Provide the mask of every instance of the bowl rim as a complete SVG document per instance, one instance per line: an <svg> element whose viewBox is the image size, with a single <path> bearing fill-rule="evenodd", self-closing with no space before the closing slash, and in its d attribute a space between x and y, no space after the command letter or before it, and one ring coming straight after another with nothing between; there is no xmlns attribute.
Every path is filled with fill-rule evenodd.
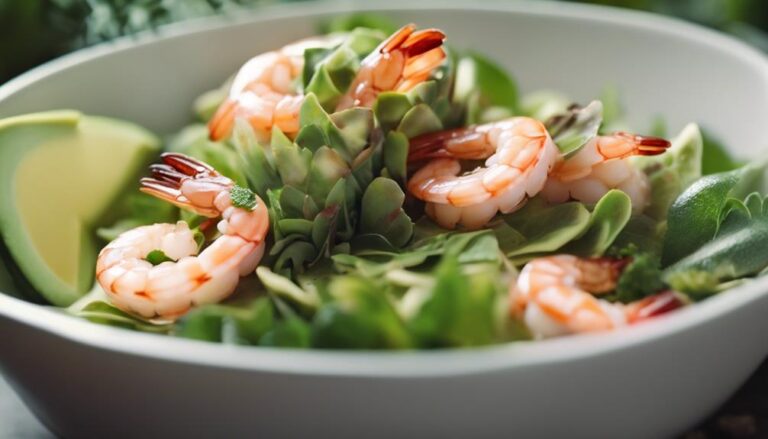
<svg viewBox="0 0 768 439"><path fill-rule="evenodd" d="M101 350L166 361L212 367L272 373L326 376L410 378L465 375L579 360L637 347L676 333L692 330L719 317L723 317L768 296L768 276L747 283L692 306L649 322L604 333L537 341L514 342L470 349L452 349L429 351L350 351L295 349L226 345L134 332L96 324L70 316L58 309L29 303L0 292L0 316L71 342ZM620 25L714 46L735 56L768 79L768 59L760 52L724 34L679 20L648 13L609 7L548 1L534 2L487 2L423 0L418 3L399 0L375 0L362 5L336 1L302 2L262 7L241 17L208 17L165 26L156 32L148 32L83 49L45 63L0 86L0 102L40 80L73 66L113 53L140 47L163 40L277 19L308 15L313 16L354 11L387 12L441 9L455 11L492 11Z"/></svg>

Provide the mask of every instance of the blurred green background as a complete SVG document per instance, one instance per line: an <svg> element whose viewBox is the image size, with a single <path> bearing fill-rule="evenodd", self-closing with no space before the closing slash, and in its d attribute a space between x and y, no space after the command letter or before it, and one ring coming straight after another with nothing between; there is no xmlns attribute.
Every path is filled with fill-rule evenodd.
<svg viewBox="0 0 768 439"><path fill-rule="evenodd" d="M214 14L235 14L240 10L260 5L279 2L279 0L0 0L0 84L40 63L69 51L116 37L152 28L175 21ZM765 0L569 0L582 2L617 6L649 11L680 17L731 33L768 53L768 8Z"/></svg>

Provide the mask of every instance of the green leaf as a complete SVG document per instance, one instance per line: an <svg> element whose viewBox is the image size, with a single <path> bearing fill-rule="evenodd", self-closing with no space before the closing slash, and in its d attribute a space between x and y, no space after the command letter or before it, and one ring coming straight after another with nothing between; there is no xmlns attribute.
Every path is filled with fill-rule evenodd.
<svg viewBox="0 0 768 439"><path fill-rule="evenodd" d="M154 266L156 266L164 262L173 262L173 260L169 257L161 250L157 249L149 252L145 258L146 261L150 263Z"/></svg>
<svg viewBox="0 0 768 439"><path fill-rule="evenodd" d="M276 322L271 330L264 334L259 341L259 345L271 347L296 348L309 348L311 345L311 328L305 321L297 317L294 317Z"/></svg>
<svg viewBox="0 0 768 439"><path fill-rule="evenodd" d="M313 244L305 241L294 239L285 245L285 248L280 252L278 257L272 267L275 272L283 274L292 272L301 272L306 264L316 259L318 251Z"/></svg>
<svg viewBox="0 0 768 439"><path fill-rule="evenodd" d="M333 149L323 146L316 151L311 164L306 186L307 192L317 205L324 205L326 197L337 181L350 173L350 170L345 160Z"/></svg>
<svg viewBox="0 0 768 439"><path fill-rule="evenodd" d="M698 126L694 124L688 124L672 142L671 147L663 154L651 157L636 157L633 162L648 175L651 188L650 205L644 210L645 214L658 220L666 219L669 208L674 201L688 186L701 177L702 145L702 138Z"/></svg>
<svg viewBox="0 0 768 439"><path fill-rule="evenodd" d="M192 310L177 322L174 329L175 335L185 338L212 342L236 344L256 345L264 334L272 328L274 318L272 305L267 298L261 297L246 308L215 304L203 306Z"/></svg>
<svg viewBox="0 0 768 439"><path fill-rule="evenodd" d="M723 144L716 139L713 135L706 131L702 133L703 143L703 151L701 169L703 175L706 175L730 171L738 168L742 165L736 161L730 154Z"/></svg>
<svg viewBox="0 0 768 439"><path fill-rule="evenodd" d="M560 151L566 157L571 156L581 149L585 144L598 135L598 131L602 122L603 106L600 101L594 101L585 107L573 106L569 108L567 112L555 115L548 119L546 123L547 130Z"/></svg>
<svg viewBox="0 0 768 439"><path fill-rule="evenodd" d="M525 239L522 243L502 249L509 257L517 257L522 255L552 252L559 249L572 240L580 236L590 227L590 213L582 203L570 202L552 206L547 206L541 199L534 199L529 201L527 205L517 212L504 216L504 220Z"/></svg>
<svg viewBox="0 0 768 439"><path fill-rule="evenodd" d="M303 148L307 148L314 153L317 149L330 143L323 129L316 125L304 125L299 131L294 142Z"/></svg>
<svg viewBox="0 0 768 439"><path fill-rule="evenodd" d="M251 188L262 198L266 198L268 190L278 188L282 186L280 179L271 157L263 146L259 144L254 131L246 121L237 119L233 133L232 140L238 151L244 163L244 171Z"/></svg>
<svg viewBox="0 0 768 439"><path fill-rule="evenodd" d="M434 286L430 288L418 309L409 320L408 324L412 332L424 347L475 346L491 343L495 339L496 330L494 317L497 297L496 288L493 280L498 274L492 271L472 278L463 274L457 261L449 257L444 260L434 273L435 280Z"/></svg>
<svg viewBox="0 0 768 439"><path fill-rule="evenodd" d="M454 98L457 102L466 103L474 99L480 108L495 107L501 107L507 109L511 115L519 114L518 88L514 80L508 75L507 71L486 57L472 51L459 59L456 70L456 76ZM467 123L472 123L477 121L468 119Z"/></svg>
<svg viewBox="0 0 768 439"><path fill-rule="evenodd" d="M355 157L369 145L369 137L374 125L373 114L372 110L358 107L349 109L331 114L331 122L338 132L344 145L344 149L351 157Z"/></svg>
<svg viewBox="0 0 768 439"><path fill-rule="evenodd" d="M305 97L300 110L299 116L300 126L303 127L310 125L315 125L319 127L323 127L330 123L330 118L328 114L321 105L317 97L314 93L308 93Z"/></svg>
<svg viewBox="0 0 768 439"><path fill-rule="evenodd" d="M324 108L333 109L343 93L336 87L329 71L321 66L318 70L314 72L308 84L305 88L305 93L311 93L317 98L320 105Z"/></svg>
<svg viewBox="0 0 768 439"><path fill-rule="evenodd" d="M383 92L378 95L373 107L374 114L382 129L386 131L390 130L398 125L405 115L413 106L410 100L405 94L397 92Z"/></svg>
<svg viewBox="0 0 768 439"><path fill-rule="evenodd" d="M91 301L79 310L72 312L76 315L95 323L143 332L158 333L167 333L170 329L169 325L165 324L156 324L133 316L122 311L108 303L103 301Z"/></svg>
<svg viewBox="0 0 768 439"><path fill-rule="evenodd" d="M383 145L384 165L390 177L401 185L405 185L407 176L407 161L409 149L409 143L408 139L403 133L392 131L387 134Z"/></svg>
<svg viewBox="0 0 768 439"><path fill-rule="evenodd" d="M311 150L300 147L294 143L283 133L279 129L275 127L272 131L271 147L274 154L275 164L283 184L300 187L304 184L310 169L310 165L313 155Z"/></svg>
<svg viewBox="0 0 768 439"><path fill-rule="evenodd" d="M574 101L561 93L548 90L543 90L527 94L523 97L521 105L523 114L541 121L545 121L556 115L566 113Z"/></svg>
<svg viewBox="0 0 768 439"><path fill-rule="evenodd" d="M708 279L715 279L719 282L756 274L768 266L768 252L764 249L768 248L768 204L759 194L752 194L744 200L744 205L739 208L731 207L711 240L707 240L684 257L666 269L665 274L668 279L680 281L680 273L706 272Z"/></svg>
<svg viewBox="0 0 768 439"><path fill-rule="evenodd" d="M398 247L402 246L410 240L413 232L413 224L402 208L406 196L395 181L382 177L377 177L367 188L362 198L361 209L360 232L365 233L374 233L383 235L394 245Z"/></svg>
<svg viewBox="0 0 768 439"><path fill-rule="evenodd" d="M585 234L565 246L564 252L587 257L594 257L603 255L608 249L628 222L632 213L632 205L629 196L618 190L611 190L598 201L591 214L588 228Z"/></svg>
<svg viewBox="0 0 768 439"><path fill-rule="evenodd" d="M719 225L720 213L728 196L741 177L743 171L737 170L730 172L705 176L694 183L677 198L670 208L668 216L668 227L662 253L662 266L668 266L693 252L715 236Z"/></svg>
<svg viewBox="0 0 768 439"><path fill-rule="evenodd" d="M402 132L407 138L413 138L419 135L442 130L443 128L442 122L432 109L426 104L419 104L414 106L405 114L396 130Z"/></svg>
<svg viewBox="0 0 768 439"><path fill-rule="evenodd" d="M313 345L320 348L363 349L407 349L413 347L413 342L403 322L392 305L388 296L380 284L369 279L351 276L334 277L328 288L332 301L320 308L313 321Z"/></svg>
<svg viewBox="0 0 768 439"><path fill-rule="evenodd" d="M282 299L296 305L302 309L312 312L317 309L319 302L319 298L313 292L304 290L289 279L285 277L275 273L265 266L259 266L256 270L257 275L269 292L278 296Z"/></svg>
<svg viewBox="0 0 768 439"><path fill-rule="evenodd" d="M253 210L257 205L257 201L255 193L249 189L238 185L234 185L230 191L230 196L232 203L234 207L240 208L248 210Z"/></svg>
<svg viewBox="0 0 768 439"><path fill-rule="evenodd" d="M286 218L278 221L278 226L283 234L288 235L298 234L299 235L303 235L310 238L313 226L313 222L311 221L299 218Z"/></svg>
<svg viewBox="0 0 768 439"><path fill-rule="evenodd" d="M279 203L282 208L283 216L287 218L301 218L311 220L318 214L318 208L314 201L305 193L291 186L285 186L280 192Z"/></svg>
<svg viewBox="0 0 768 439"><path fill-rule="evenodd" d="M621 100L619 88L614 84L609 84L603 88L599 99L603 105L603 123L600 130L601 134L606 133L610 133L618 131L628 131L630 127L627 126L625 120L625 112Z"/></svg>
<svg viewBox="0 0 768 439"><path fill-rule="evenodd" d="M663 240L664 234L666 230L666 223L658 221L646 215L642 214L640 215L632 216L615 240L613 244L613 248L625 248L631 245L636 247L643 252L652 254L657 257L661 256Z"/></svg>

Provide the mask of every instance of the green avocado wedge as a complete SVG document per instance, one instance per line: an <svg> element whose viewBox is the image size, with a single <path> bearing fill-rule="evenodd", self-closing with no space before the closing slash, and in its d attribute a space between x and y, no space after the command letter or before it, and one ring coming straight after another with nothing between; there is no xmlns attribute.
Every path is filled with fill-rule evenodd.
<svg viewBox="0 0 768 439"><path fill-rule="evenodd" d="M100 244L93 233L94 229L109 222L115 214L114 205L129 186L134 185L139 175L160 150L160 142L155 136L138 126L127 122L101 117L87 116L75 111L63 110L31 114L0 120L0 235L14 264L36 292L53 305L67 306L87 292L93 285L95 260Z"/></svg>

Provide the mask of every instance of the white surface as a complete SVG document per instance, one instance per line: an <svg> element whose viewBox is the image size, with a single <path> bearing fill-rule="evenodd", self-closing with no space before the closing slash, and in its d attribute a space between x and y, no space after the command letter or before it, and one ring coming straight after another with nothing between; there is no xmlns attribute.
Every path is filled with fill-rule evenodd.
<svg viewBox="0 0 768 439"><path fill-rule="evenodd" d="M0 438L5 439L47 439L53 437L33 416L23 404L1 376L0 377Z"/></svg>
<svg viewBox="0 0 768 439"><path fill-rule="evenodd" d="M49 424L70 435L120 433L127 435L149 430L159 435L203 435L217 430L230 436L334 433L336 437L442 434L446 436L494 436L503 430L529 437L651 437L676 433L700 419L724 400L756 367L768 349L761 334L768 332L768 278L653 322L608 334L463 351L387 353L350 353L241 348L170 339L97 326L0 295L0 333L18 335L0 338L0 362ZM619 85L636 126L642 126L659 112L668 118L673 129L692 119L706 124L742 155L751 156L768 144L768 133L754 120L768 120L768 64L759 53L715 33L660 17L565 4L473 3L431 11L425 6L391 1L376 3L399 19L446 29L452 43L490 53L514 72L525 90L549 85L584 100L595 96L607 82ZM217 84L249 55L311 33L317 18L344 7L315 4L282 7L227 27L214 20L171 28L164 39L141 38L136 42L124 41L65 57L0 88L0 116L63 106L131 119L161 132L171 132L187 121L191 102L198 93Z"/></svg>

